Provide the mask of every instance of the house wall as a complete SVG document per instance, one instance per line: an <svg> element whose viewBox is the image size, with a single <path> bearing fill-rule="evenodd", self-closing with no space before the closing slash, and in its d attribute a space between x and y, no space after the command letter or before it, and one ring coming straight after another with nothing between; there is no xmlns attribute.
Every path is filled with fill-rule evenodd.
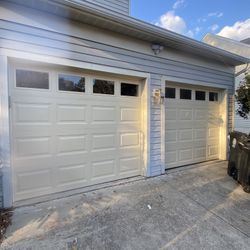
<svg viewBox="0 0 250 250"><path fill-rule="evenodd" d="M0 51L5 53L18 51L71 60L77 62L84 62L95 65L105 66L134 71L150 74L150 91L152 94L153 89L162 87L162 77L177 78L183 82L219 88L227 90L229 96L233 94L234 72L233 67L217 62L192 55L188 53L180 52L171 48L167 48L156 57L152 51L150 43L121 35L117 33L99 29L94 27L30 9L17 6L13 4L0 3ZM162 117L161 114L161 105L154 105L151 101L150 106L150 143L149 147L151 155L148 175L153 176L162 174L161 149L162 133L161 128ZM229 127L232 127L232 117L229 113Z"/></svg>
<svg viewBox="0 0 250 250"><path fill-rule="evenodd" d="M88 2L93 3L106 8L125 15L129 15L130 13L130 0L79 0L76 2Z"/></svg>
<svg viewBox="0 0 250 250"><path fill-rule="evenodd" d="M250 59L250 45L246 44L226 38L214 35L209 34L204 37L203 41L206 43L211 45L239 55ZM232 123L233 124L232 129L243 132L248 133L250 133L250 122L236 114L235 109L237 109L237 103L235 103L235 100L232 95L232 97L230 100L230 113L232 113L233 120ZM245 75L244 73L239 75L235 78L235 91L239 86L243 79L244 80ZM237 67L236 66L235 72L236 74L247 68L248 65L241 65ZM250 74L250 70L248 66L248 69L246 73Z"/></svg>
<svg viewBox="0 0 250 250"><path fill-rule="evenodd" d="M234 118L234 129L241 132L246 133L250 133L250 123L249 119L245 119L241 117L235 113ZM241 74L235 78L235 90L236 90L244 79L245 78L245 74ZM242 69L247 67L247 65L243 65L243 66L236 67L236 73L242 70ZM235 107L237 110L238 105L239 104L235 103ZM250 68L248 71L248 75L250 72ZM249 50L250 52L250 49Z"/></svg>

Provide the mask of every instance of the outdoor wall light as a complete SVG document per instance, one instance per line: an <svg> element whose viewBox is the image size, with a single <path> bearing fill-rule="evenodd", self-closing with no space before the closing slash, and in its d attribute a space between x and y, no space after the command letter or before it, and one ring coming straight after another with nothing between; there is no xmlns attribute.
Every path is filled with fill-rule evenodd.
<svg viewBox="0 0 250 250"><path fill-rule="evenodd" d="M159 44L153 44L152 43L151 48L156 56L157 55L164 49L164 48L165 47Z"/></svg>
<svg viewBox="0 0 250 250"><path fill-rule="evenodd" d="M161 89L153 89L152 95L153 99L153 104L157 105L165 103L164 102L165 97Z"/></svg>

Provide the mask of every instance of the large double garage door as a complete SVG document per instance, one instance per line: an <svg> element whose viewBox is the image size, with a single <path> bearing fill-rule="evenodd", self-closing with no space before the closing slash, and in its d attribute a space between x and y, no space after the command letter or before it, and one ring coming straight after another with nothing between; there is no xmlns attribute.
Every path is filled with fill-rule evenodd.
<svg viewBox="0 0 250 250"><path fill-rule="evenodd" d="M207 89L200 87L193 87L185 85L171 84L167 83L165 103L165 156L166 168L171 168L211 160L219 158L220 140L220 129L223 123L221 118L220 101L220 92L215 89Z"/></svg>
<svg viewBox="0 0 250 250"><path fill-rule="evenodd" d="M11 71L10 82L11 106L12 163L13 169L14 197L15 201L82 187L133 176L140 175L141 163L141 86L139 82L94 74L86 74L78 71L52 70L48 68L16 67Z"/></svg>

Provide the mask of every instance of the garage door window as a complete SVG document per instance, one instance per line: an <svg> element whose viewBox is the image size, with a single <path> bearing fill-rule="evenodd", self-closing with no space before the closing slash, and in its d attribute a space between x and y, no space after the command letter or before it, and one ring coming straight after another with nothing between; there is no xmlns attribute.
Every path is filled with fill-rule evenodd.
<svg viewBox="0 0 250 250"><path fill-rule="evenodd" d="M83 77L71 75L67 75L61 74L59 76L59 90L64 91L82 92L85 92L85 78Z"/></svg>
<svg viewBox="0 0 250 250"><path fill-rule="evenodd" d="M206 99L206 92L204 91L195 91L195 94L196 100L205 101Z"/></svg>
<svg viewBox="0 0 250 250"><path fill-rule="evenodd" d="M126 83L121 83L121 95L124 96L138 96L138 85L134 84Z"/></svg>
<svg viewBox="0 0 250 250"><path fill-rule="evenodd" d="M188 89L180 89L180 99L192 100L190 99L192 99L192 91Z"/></svg>
<svg viewBox="0 0 250 250"><path fill-rule="evenodd" d="M114 95L114 82L112 81L103 80L99 79L95 79L94 82L93 89L93 93L99 94L103 94Z"/></svg>
<svg viewBox="0 0 250 250"><path fill-rule="evenodd" d="M175 99L176 95L176 89L174 88L166 87L165 90L165 96L166 98Z"/></svg>
<svg viewBox="0 0 250 250"><path fill-rule="evenodd" d="M32 71L26 70L17 69L16 72L16 87L27 88L45 89L49 89L49 74L45 72Z"/></svg>
<svg viewBox="0 0 250 250"><path fill-rule="evenodd" d="M218 93L214 92L209 92L209 101L212 101L217 102L218 100Z"/></svg>

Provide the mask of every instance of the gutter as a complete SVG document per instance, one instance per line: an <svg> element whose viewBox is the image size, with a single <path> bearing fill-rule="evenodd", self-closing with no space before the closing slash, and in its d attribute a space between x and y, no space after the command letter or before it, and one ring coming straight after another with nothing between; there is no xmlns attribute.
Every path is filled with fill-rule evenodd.
<svg viewBox="0 0 250 250"><path fill-rule="evenodd" d="M243 69L235 74L235 78L236 77L244 73L248 73L250 69L250 64L248 63L247 62L246 68Z"/></svg>

